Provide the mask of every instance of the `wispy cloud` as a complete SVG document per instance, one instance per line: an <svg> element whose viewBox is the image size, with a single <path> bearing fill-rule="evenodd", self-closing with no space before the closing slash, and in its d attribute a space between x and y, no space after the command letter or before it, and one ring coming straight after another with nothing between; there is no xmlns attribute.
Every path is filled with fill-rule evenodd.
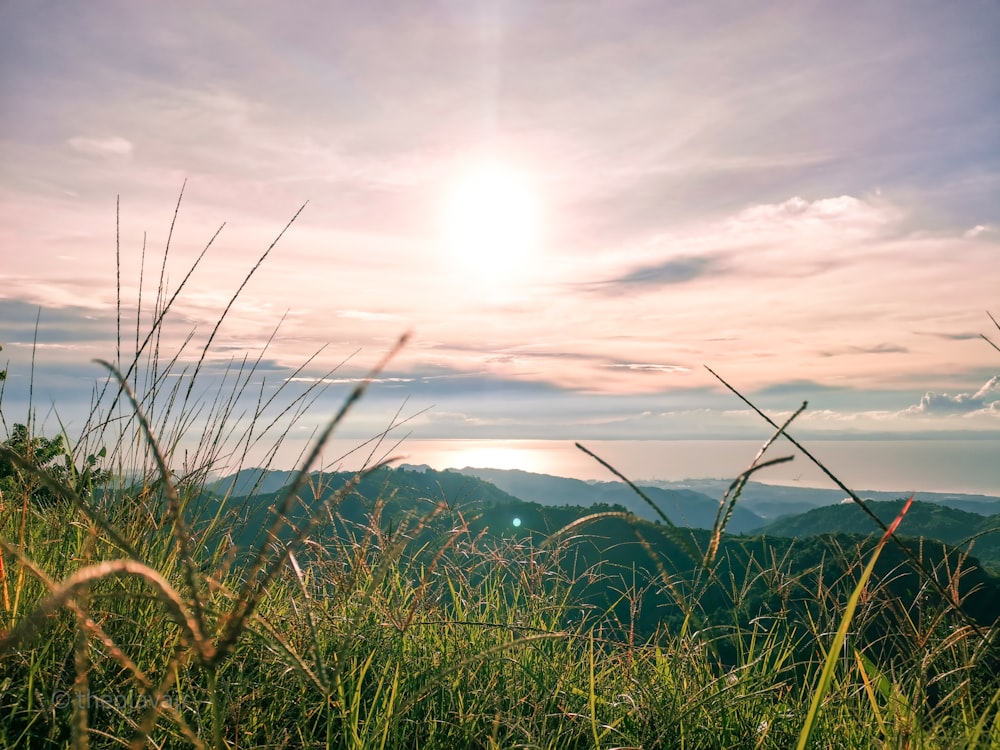
<svg viewBox="0 0 1000 750"><path fill-rule="evenodd" d="M980 340L982 336L979 332L928 332L918 331L921 335L930 336L950 341L959 341Z"/></svg>
<svg viewBox="0 0 1000 750"><path fill-rule="evenodd" d="M369 321L391 321L400 319L397 314L374 311L356 310L340 310L337 314L339 317L352 320Z"/></svg>
<svg viewBox="0 0 1000 750"><path fill-rule="evenodd" d="M722 272L718 265L712 258L703 256L691 256L670 259L654 265L639 267L614 280L600 286L604 291L616 287L655 287L679 284L705 277L717 275Z"/></svg>
<svg viewBox="0 0 1000 750"><path fill-rule="evenodd" d="M614 363L606 365L607 367L624 369L633 371L659 373L688 372L690 368L680 365L664 364L642 363Z"/></svg>
<svg viewBox="0 0 1000 750"><path fill-rule="evenodd" d="M71 148L80 153L88 156L103 157L131 157L134 149L132 142L119 136L114 136L103 138L94 138L77 136L70 138L67 142Z"/></svg>
<svg viewBox="0 0 1000 750"><path fill-rule="evenodd" d="M847 354L905 354L909 352L909 348L896 344L882 343L865 346L852 346L833 351L822 351L820 356L829 357L841 356Z"/></svg>

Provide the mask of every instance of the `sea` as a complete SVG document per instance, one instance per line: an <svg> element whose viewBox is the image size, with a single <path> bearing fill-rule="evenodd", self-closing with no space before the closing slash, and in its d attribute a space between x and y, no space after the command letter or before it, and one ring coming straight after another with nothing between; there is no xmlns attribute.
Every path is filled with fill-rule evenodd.
<svg viewBox="0 0 1000 750"><path fill-rule="evenodd" d="M804 444L809 453L851 489L908 493L924 491L1000 496L1000 439L896 440L851 440L817 440ZM387 441L380 443L346 439L332 441L323 453L324 468L352 470L367 462L393 456L396 464L425 465L438 470L468 467L510 469L587 480L613 481L617 478L609 469L577 447L573 440L410 439L401 442ZM750 466L762 446L758 440L593 440L580 443L630 480L733 479ZM823 488L837 487L816 463L782 440L770 447L764 459L793 456L791 461L762 469L753 475L753 480L771 484Z"/></svg>

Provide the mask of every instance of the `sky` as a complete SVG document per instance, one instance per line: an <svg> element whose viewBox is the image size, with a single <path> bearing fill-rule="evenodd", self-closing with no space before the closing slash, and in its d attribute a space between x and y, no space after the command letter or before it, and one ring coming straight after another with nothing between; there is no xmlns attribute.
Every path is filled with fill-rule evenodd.
<svg viewBox="0 0 1000 750"><path fill-rule="evenodd" d="M0 2L0 341L9 374L1 403L7 424L23 420L29 398L47 424L80 425L103 371L91 360L133 356L137 327L148 330L161 277L165 299L181 288L165 319L158 350L190 368L235 292L241 291L212 339L200 382L219 382L230 362L249 355L260 392L318 396L298 427L304 440L406 331L411 339L381 372L340 435L366 438L398 420L414 439L662 439L759 437L771 429L704 368L710 367L777 420L809 401L794 430L811 438L1000 437L1000 354L981 334L999 344L1000 278L1000 7L994 2L713 2L429 0L425 2ZM279 234L280 239L241 290L244 279Z"/></svg>

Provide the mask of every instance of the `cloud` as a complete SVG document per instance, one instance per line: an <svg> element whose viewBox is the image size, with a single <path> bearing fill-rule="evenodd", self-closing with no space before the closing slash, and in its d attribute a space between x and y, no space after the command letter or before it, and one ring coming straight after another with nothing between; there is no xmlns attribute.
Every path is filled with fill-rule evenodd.
<svg viewBox="0 0 1000 750"><path fill-rule="evenodd" d="M606 365L606 367L626 369L628 370L646 372L689 372L690 368L679 365L668 365L648 363L615 363Z"/></svg>
<svg viewBox="0 0 1000 750"><path fill-rule="evenodd" d="M731 220L731 228L739 233L754 232L773 232L777 227L796 235L835 232L843 236L861 236L868 237L874 235L898 218L888 206L874 201L867 201L848 195L813 200L812 202L796 195L778 204L760 204L746 208Z"/></svg>
<svg viewBox="0 0 1000 750"><path fill-rule="evenodd" d="M94 310L79 306L54 307L33 305L17 299L0 299L0 319L2 326L0 341L4 346L16 347L29 353L34 345L41 349L66 350L87 350L96 355L107 357L109 348L114 345L116 324L113 310Z"/></svg>
<svg viewBox="0 0 1000 750"><path fill-rule="evenodd" d="M72 149L84 155L106 158L125 157L131 157L134 149L133 143L123 137L115 136L104 138L92 138L80 136L69 138L67 142Z"/></svg>
<svg viewBox="0 0 1000 750"><path fill-rule="evenodd" d="M316 383L321 383L325 385L358 385L363 383L395 385L406 384L414 382L416 378L406 377L385 377L379 378L349 377L322 377L297 376L285 378L285 382Z"/></svg>
<svg viewBox="0 0 1000 750"><path fill-rule="evenodd" d="M876 345L866 347L860 346L851 347L854 351L859 353L874 354L899 353L906 353L910 350L903 346L892 344L881 343Z"/></svg>
<svg viewBox="0 0 1000 750"><path fill-rule="evenodd" d="M909 414L943 414L947 415L968 414L979 411L986 411L1000 414L1000 376L994 376L974 393L961 393L954 395L945 393L939 394L932 392L927 392L921 399L919 404L909 407L904 413Z"/></svg>
<svg viewBox="0 0 1000 750"><path fill-rule="evenodd" d="M714 263L710 258L702 257L685 257L667 261L662 263L638 268L618 279L613 283L657 286L687 282L708 274L713 270Z"/></svg>
<svg viewBox="0 0 1000 750"><path fill-rule="evenodd" d="M916 331L920 335L931 336L950 341L955 341L978 340L982 338L981 334L976 332L964 332L952 333L944 332L922 331Z"/></svg>
<svg viewBox="0 0 1000 750"><path fill-rule="evenodd" d="M833 386L812 380L802 379L795 379L776 383L757 389L753 395L759 397L799 398L804 396L812 398L818 395L839 392L845 388Z"/></svg>
<svg viewBox="0 0 1000 750"><path fill-rule="evenodd" d="M904 346L894 344L883 343L867 346L851 346L845 349L820 352L821 356L827 357L831 357L849 354L891 354L908 353L909 349Z"/></svg>
<svg viewBox="0 0 1000 750"><path fill-rule="evenodd" d="M352 320L371 321L392 321L400 319L398 315L391 313L357 310L342 310L337 313L339 317Z"/></svg>
<svg viewBox="0 0 1000 750"><path fill-rule="evenodd" d="M981 236L985 234L991 234L996 233L997 229L993 226L980 224L975 226L963 233L963 237L969 239L973 239Z"/></svg>
<svg viewBox="0 0 1000 750"><path fill-rule="evenodd" d="M621 292L626 288L643 287L655 288L663 286L678 285L708 276L720 275L723 271L715 259L707 256L682 256L661 262L637 266L623 275L609 281L599 282L589 286L597 290L616 293Z"/></svg>
<svg viewBox="0 0 1000 750"><path fill-rule="evenodd" d="M430 410L414 420L417 424L424 423L432 423L436 425L453 426L464 426L479 427L490 424L496 424L498 420L490 420L463 412L451 411Z"/></svg>

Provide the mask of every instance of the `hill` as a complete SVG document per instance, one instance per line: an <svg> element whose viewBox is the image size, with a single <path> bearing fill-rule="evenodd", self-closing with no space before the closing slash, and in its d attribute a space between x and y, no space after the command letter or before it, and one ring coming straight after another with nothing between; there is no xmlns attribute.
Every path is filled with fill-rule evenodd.
<svg viewBox="0 0 1000 750"><path fill-rule="evenodd" d="M984 516L932 503L915 501L897 533L902 536L931 539L958 546L966 546L970 539L979 534L974 543L974 552L981 561L995 565L1000 563L1000 515ZM811 510L805 513L779 519L757 530L761 534L798 538L833 533L873 534L879 531L873 522L856 503L849 502ZM888 522L898 514L905 500L868 501L867 506L881 519Z"/></svg>
<svg viewBox="0 0 1000 750"><path fill-rule="evenodd" d="M317 534L344 536L354 529L365 529L377 503L381 503L384 518L390 519L430 513L441 502L450 510L487 507L499 504L511 505L520 501L486 481L451 471L410 470L402 468L380 468L367 475L335 504L333 516L317 530ZM250 469L215 481L194 506L192 521L212 519L221 509L227 520L220 528L242 552L258 544L272 517L272 508L283 496L282 490L292 479L292 472L263 472L258 469ZM356 472L314 472L298 494L288 515L292 524L300 523L308 517L310 508L318 502L328 500L356 478ZM252 495L242 496L235 491L242 487L258 488ZM234 488L228 498L217 490ZM269 487L278 487L272 491L262 491Z"/></svg>
<svg viewBox="0 0 1000 750"><path fill-rule="evenodd" d="M206 485L206 489L219 495L231 494L237 496L247 496L260 493L264 494L278 492L293 480L296 472L292 471L266 470L262 468L247 468L233 474L214 480Z"/></svg>
<svg viewBox="0 0 1000 750"><path fill-rule="evenodd" d="M460 473L488 481L503 490L523 500L546 506L571 506L615 505L623 507L641 518L655 522L659 517L649 505L623 482L590 482L522 471L475 468L463 468ZM690 489L668 489L652 486L641 486L643 490L675 525L687 528L711 529L714 525L719 507L719 499ZM764 525L765 519L744 507L737 505L726 529L733 533L746 532Z"/></svg>

